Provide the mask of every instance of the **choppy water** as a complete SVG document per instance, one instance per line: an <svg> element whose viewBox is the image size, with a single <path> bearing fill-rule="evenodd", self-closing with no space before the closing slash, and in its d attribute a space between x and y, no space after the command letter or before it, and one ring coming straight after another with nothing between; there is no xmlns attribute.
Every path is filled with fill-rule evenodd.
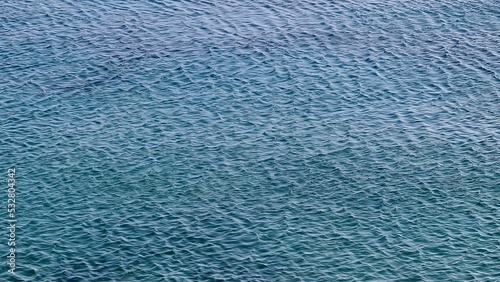
<svg viewBox="0 0 500 282"><path fill-rule="evenodd" d="M0 2L0 149L3 184L7 184L7 168L16 166L17 195L17 276L9 276L5 265L0 279L31 281L500 281L500 2L495 0L459 1L287 1L283 0L261 1L7 1ZM4 232L0 249L6 262L8 234ZM0 201L7 205L6 191Z"/></svg>

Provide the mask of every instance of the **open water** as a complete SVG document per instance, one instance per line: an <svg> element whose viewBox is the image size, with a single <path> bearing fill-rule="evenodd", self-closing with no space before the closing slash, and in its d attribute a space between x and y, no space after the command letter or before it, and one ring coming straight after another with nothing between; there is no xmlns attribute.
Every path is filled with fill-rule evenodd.
<svg viewBox="0 0 500 282"><path fill-rule="evenodd" d="M139 1L7 0L0 2L0 139L2 206L7 206L7 168L16 167L16 275L7 274L8 230L1 232L1 281L431 281L500 281L500 2L496 0L390 0L306 1L290 0Z"/></svg>

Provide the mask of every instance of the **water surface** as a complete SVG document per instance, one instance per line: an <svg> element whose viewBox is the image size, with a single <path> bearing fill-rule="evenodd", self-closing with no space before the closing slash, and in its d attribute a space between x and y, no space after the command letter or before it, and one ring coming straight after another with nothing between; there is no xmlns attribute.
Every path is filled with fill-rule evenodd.
<svg viewBox="0 0 500 282"><path fill-rule="evenodd" d="M500 3L493 0L465 1L160 1L50 1L5 1L0 4L0 151L5 182L8 167L16 166L18 241L16 277L7 275L7 266L0 276L15 281L496 281L500 280L500 141ZM6 239L0 250L8 255Z"/></svg>

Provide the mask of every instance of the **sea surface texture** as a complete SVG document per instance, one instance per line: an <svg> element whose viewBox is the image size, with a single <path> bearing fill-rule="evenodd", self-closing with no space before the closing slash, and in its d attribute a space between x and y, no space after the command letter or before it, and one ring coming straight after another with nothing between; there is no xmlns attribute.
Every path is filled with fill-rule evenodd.
<svg viewBox="0 0 500 282"><path fill-rule="evenodd" d="M500 281L500 0L383 0L313 1L283 0L143 1L5 0L0 3L0 152L1 206L7 207L7 168L16 167L16 275L9 275L6 220L1 231L1 281L120 281L286 281ZM7 210L2 208L0 217L7 219Z"/></svg>

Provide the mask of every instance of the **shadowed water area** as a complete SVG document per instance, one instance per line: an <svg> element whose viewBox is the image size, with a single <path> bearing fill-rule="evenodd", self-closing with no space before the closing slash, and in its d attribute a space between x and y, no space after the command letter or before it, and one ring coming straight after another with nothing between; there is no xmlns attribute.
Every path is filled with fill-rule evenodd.
<svg viewBox="0 0 500 282"><path fill-rule="evenodd" d="M500 2L495 0L307 1L218 1L72 1L68 0L8 1L0 2L0 150L3 188L7 187L7 168L16 167L17 215L16 276L8 275L6 264L0 274L1 281L478 281L500 281ZM7 231L0 247L3 265L8 260ZM6 191L0 200L7 204Z"/></svg>

